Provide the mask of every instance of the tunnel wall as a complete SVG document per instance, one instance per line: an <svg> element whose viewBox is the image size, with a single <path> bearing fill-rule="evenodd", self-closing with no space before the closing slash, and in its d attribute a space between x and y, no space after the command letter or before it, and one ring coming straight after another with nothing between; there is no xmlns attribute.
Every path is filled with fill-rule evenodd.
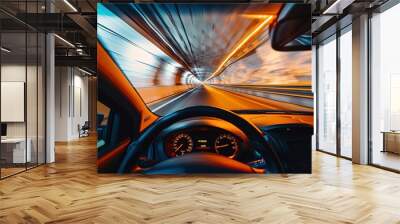
<svg viewBox="0 0 400 224"><path fill-rule="evenodd" d="M210 84L239 85L297 85L302 86L306 85L311 86L311 51L300 51L282 52L272 49L270 41L266 41L251 54L226 67L222 73L209 81Z"/></svg>
<svg viewBox="0 0 400 224"><path fill-rule="evenodd" d="M264 98L282 102L289 103L310 108L313 108L313 98L311 89L305 89L295 86L290 86L290 88L282 88L274 86L264 86L258 85L260 86L244 85L212 85L215 87L221 88L228 91L237 92Z"/></svg>

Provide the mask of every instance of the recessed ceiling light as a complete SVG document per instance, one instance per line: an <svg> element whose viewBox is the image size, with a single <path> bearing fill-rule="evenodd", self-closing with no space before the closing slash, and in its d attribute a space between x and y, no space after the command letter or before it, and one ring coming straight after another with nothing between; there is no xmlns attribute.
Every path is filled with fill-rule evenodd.
<svg viewBox="0 0 400 224"><path fill-rule="evenodd" d="M68 0L64 0L64 3L68 5L74 12L78 12L78 11Z"/></svg>
<svg viewBox="0 0 400 224"><path fill-rule="evenodd" d="M354 2L356 0L337 0L331 4L327 9L326 8L322 14L324 15L335 14L342 14L344 9L346 8Z"/></svg>
<svg viewBox="0 0 400 224"><path fill-rule="evenodd" d="M85 74L88 74L86 75L92 76L93 74L85 70L78 67L78 71L79 70Z"/></svg>
<svg viewBox="0 0 400 224"><path fill-rule="evenodd" d="M8 53L9 53L12 51L4 47L1 47L1 49L0 47L1 51Z"/></svg>
<svg viewBox="0 0 400 224"><path fill-rule="evenodd" d="M65 39L57 34L54 34L55 38L56 37L63 42L73 48L75 48L75 45L74 45L70 42Z"/></svg>

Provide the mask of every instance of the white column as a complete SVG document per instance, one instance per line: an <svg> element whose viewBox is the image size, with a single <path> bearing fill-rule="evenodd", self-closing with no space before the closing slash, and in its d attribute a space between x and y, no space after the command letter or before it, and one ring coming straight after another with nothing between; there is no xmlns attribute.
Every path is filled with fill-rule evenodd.
<svg viewBox="0 0 400 224"><path fill-rule="evenodd" d="M55 128L55 41L53 32L46 35L46 95L46 163L50 163L55 162L55 146L54 142ZM54 12L54 6L50 1L46 1L46 12Z"/></svg>
<svg viewBox="0 0 400 224"><path fill-rule="evenodd" d="M360 17L353 19L352 28L352 53L353 51L352 60L352 71L353 75L352 80L352 93L353 97L352 102L352 159L354 163L361 164L368 164L368 15L361 15Z"/></svg>
<svg viewBox="0 0 400 224"><path fill-rule="evenodd" d="M46 39L46 82L46 147L46 163L51 163L55 161L55 147L54 143L55 123L55 49L54 34L47 34Z"/></svg>
<svg viewBox="0 0 400 224"><path fill-rule="evenodd" d="M72 85L71 87L73 77L72 76L72 67L58 66L55 70L56 75L55 80L55 130L55 141L68 141L72 139L71 133L72 117L72 106L71 108L72 100Z"/></svg>

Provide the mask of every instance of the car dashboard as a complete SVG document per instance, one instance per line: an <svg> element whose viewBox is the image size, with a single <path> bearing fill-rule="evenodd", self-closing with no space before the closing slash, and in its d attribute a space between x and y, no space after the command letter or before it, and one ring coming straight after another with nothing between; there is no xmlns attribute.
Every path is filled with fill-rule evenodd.
<svg viewBox="0 0 400 224"><path fill-rule="evenodd" d="M175 124L162 131L160 135L156 139L148 152L147 158L158 161L160 161L193 153L214 153L236 160L243 162L256 168L264 166L264 161L259 153L249 148L249 140L245 134L239 129L233 125L225 121L219 119L199 117L199 118L186 120Z"/></svg>
<svg viewBox="0 0 400 224"><path fill-rule="evenodd" d="M259 151L254 150L247 136L237 127L226 121L219 119L207 117L197 117L178 122L163 130L154 140L150 146L141 157L140 167L145 168L169 159L195 153L212 153L221 155L246 164L253 168L265 168L266 162ZM286 172L291 173L311 173L311 156L312 116L276 115L267 116L265 115L246 115L245 117L262 130L268 143L279 157Z"/></svg>
<svg viewBox="0 0 400 224"><path fill-rule="evenodd" d="M179 131L172 134L168 135L164 144L164 151L167 156L171 158L172 157L182 156L189 153L202 152L206 152L220 154L230 158L234 158L238 156L239 148L243 147L242 146L242 140L233 134L226 131L215 128L212 128L205 126L201 127L197 127L186 130Z"/></svg>

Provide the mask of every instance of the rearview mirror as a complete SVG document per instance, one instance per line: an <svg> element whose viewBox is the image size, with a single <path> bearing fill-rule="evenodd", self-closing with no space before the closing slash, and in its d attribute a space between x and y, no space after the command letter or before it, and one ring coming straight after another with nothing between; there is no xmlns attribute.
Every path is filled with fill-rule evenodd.
<svg viewBox="0 0 400 224"><path fill-rule="evenodd" d="M271 42L272 48L278 51L298 51L311 50L311 8L309 4L286 4L283 8L280 13L276 24L272 32L272 38Z"/></svg>

